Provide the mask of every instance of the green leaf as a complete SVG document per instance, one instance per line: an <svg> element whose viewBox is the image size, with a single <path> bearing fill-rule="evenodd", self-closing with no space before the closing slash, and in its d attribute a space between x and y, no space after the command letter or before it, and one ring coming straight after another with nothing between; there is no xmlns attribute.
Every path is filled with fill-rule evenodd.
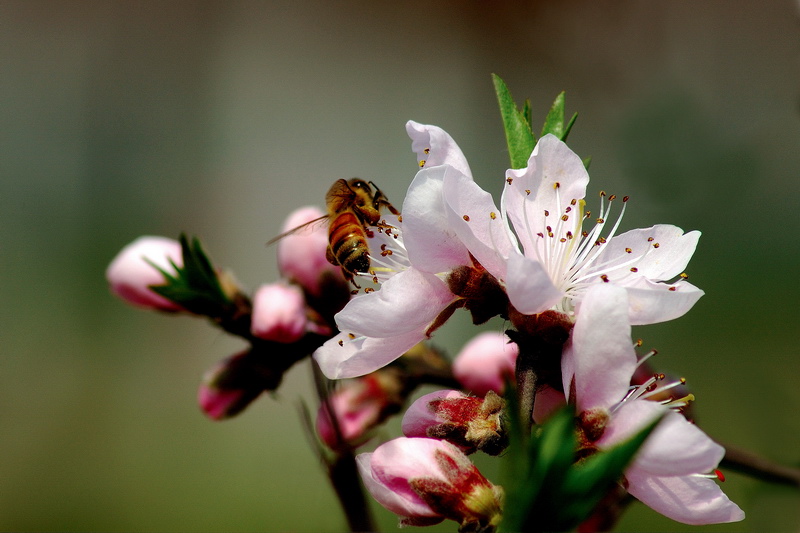
<svg viewBox="0 0 800 533"><path fill-rule="evenodd" d="M543 136L549 133L554 135L563 141L566 141L568 135L577 118L578 114L574 113L568 124L564 125L565 111L565 92L562 91L555 99L549 111L544 123L541 134Z"/></svg>
<svg viewBox="0 0 800 533"><path fill-rule="evenodd" d="M512 168L517 169L525 167L535 145L535 139L530 124L530 106L528 102L523 111L518 110L508 88L503 80L498 76L494 74L492 76L505 132L511 165Z"/></svg>
<svg viewBox="0 0 800 533"><path fill-rule="evenodd" d="M512 427L512 443L508 451L507 458L510 463L507 467L505 480L506 502L501 530L506 531L565 531L573 529L587 518L599 502L621 477L625 469L660 420L656 420L630 439L607 451L598 452L580 461L576 455L577 441L573 406L567 406L549 419L532 437L526 448L525 459L514 446L519 444L519 431L513 429L515 414L510 412L509 418ZM513 439L515 431L518 439Z"/></svg>
<svg viewBox="0 0 800 533"><path fill-rule="evenodd" d="M232 303L221 287L216 270L204 251L198 239L194 238L190 244L185 234L181 234L180 241L182 252L183 266L179 267L173 261L172 264L175 274L160 268L151 262L151 264L161 272L166 282L162 285L155 285L150 287L153 291L179 305L192 313L214 317L220 317L224 315Z"/></svg>

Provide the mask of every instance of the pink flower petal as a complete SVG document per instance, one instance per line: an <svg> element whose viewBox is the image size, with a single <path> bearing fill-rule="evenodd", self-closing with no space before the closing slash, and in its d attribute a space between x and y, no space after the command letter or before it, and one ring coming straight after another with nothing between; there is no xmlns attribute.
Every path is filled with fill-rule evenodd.
<svg viewBox="0 0 800 533"><path fill-rule="evenodd" d="M695 476L655 477L636 468L630 468L625 474L629 484L628 491L635 497L658 512L678 522L694 525L735 522L743 520L745 516L743 511L727 497L712 479Z"/></svg>
<svg viewBox="0 0 800 533"><path fill-rule="evenodd" d="M627 295L624 289L610 284L599 284L589 289L583 301L580 312L562 357L562 372L564 389L568 392L574 374L576 390L576 404L579 412L596 407L608 408L621 400L627 391L637 360L631 339L631 331L627 310Z"/></svg>
<svg viewBox="0 0 800 533"><path fill-rule="evenodd" d="M111 291L129 303L137 306L166 311L176 311L181 310L180 306L152 291L150 285L164 285L165 281L164 277L154 265L172 274L176 273L170 261L182 267L182 254L180 242L160 236L142 236L125 246L108 266L106 275Z"/></svg>
<svg viewBox="0 0 800 533"><path fill-rule="evenodd" d="M534 406L533 417L534 423L541 424L546 420L554 413L566 405L566 399L563 393L548 386L545 386L537 392Z"/></svg>
<svg viewBox="0 0 800 533"><path fill-rule="evenodd" d="M442 165L449 165L461 173L471 178L472 174L466 159L462 152L450 135L437 126L425 125L409 120L406 125L407 132L412 141L412 150L417 154L418 160L423 168L430 168Z"/></svg>
<svg viewBox="0 0 800 533"><path fill-rule="evenodd" d="M305 332L307 323L305 301L303 293L299 286L280 283L262 285L255 293L253 297L253 308L251 322L251 331L254 336L267 340L285 343L292 343L301 338Z"/></svg>
<svg viewBox="0 0 800 533"><path fill-rule="evenodd" d="M500 211L495 205L491 195L482 189L470 178L462 174L448 173L444 180L444 197L448 206L447 213L449 226L455 230L460 241L464 243L474 257L492 274L499 279L504 279L506 272L506 258L515 251L509 233L509 229L503 221Z"/></svg>
<svg viewBox="0 0 800 533"><path fill-rule="evenodd" d="M542 312L550 308L558 302L564 295L558 288L554 286L547 272L539 262L517 253L512 253L508 259L506 277L505 281L510 302L521 314L534 314Z"/></svg>
<svg viewBox="0 0 800 533"><path fill-rule="evenodd" d="M350 300L345 308L334 317L340 330L371 337L393 337L409 332L427 328L443 310L447 306L456 299L444 282L435 275L422 272L414 268L409 268L384 282L380 290L357 296Z"/></svg>
<svg viewBox="0 0 800 533"><path fill-rule="evenodd" d="M440 166L420 171L415 177L408 190L402 209L403 216L402 231L403 240L411 264L430 273L446 272L458 266L471 264L467 248L459 239L455 230L449 226L443 192L445 175L460 174L457 170L449 166Z"/></svg>
<svg viewBox="0 0 800 533"><path fill-rule="evenodd" d="M363 453L356 456L357 466L365 486L372 496L382 505L390 511L401 516L438 516L419 496L412 492L400 492L391 489L374 477L371 466L373 453Z"/></svg>

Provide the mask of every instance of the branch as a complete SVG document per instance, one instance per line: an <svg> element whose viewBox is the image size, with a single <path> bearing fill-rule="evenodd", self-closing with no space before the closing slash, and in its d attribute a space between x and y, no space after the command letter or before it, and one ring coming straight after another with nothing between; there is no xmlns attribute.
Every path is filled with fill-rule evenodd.
<svg viewBox="0 0 800 533"><path fill-rule="evenodd" d="M720 443L726 450L725 456L721 462L721 466L756 478L765 481L800 488L800 469L783 465L760 456L752 452L733 445L728 445Z"/></svg>

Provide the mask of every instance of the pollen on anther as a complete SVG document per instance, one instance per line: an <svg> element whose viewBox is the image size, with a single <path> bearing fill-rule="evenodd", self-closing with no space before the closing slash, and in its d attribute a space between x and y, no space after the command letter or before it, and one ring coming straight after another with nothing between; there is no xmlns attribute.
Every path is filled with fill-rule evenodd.
<svg viewBox="0 0 800 533"><path fill-rule="evenodd" d="M614 194L613 194L609 197L609 201L613 201L615 200L617 196Z"/></svg>
<svg viewBox="0 0 800 533"><path fill-rule="evenodd" d="M370 287L368 287L364 289L365 294L368 294L374 292L375 289Z"/></svg>
<svg viewBox="0 0 800 533"><path fill-rule="evenodd" d="M648 237L647 242L651 242L654 241L654 237Z"/></svg>
<svg viewBox="0 0 800 533"><path fill-rule="evenodd" d="M359 293L358 289L354 289L350 291L351 295L357 295Z"/></svg>
<svg viewBox="0 0 800 533"><path fill-rule="evenodd" d="M561 220L564 221L568 221L569 217L569 216L565 214L561 216Z"/></svg>
<svg viewBox="0 0 800 533"><path fill-rule="evenodd" d="M356 337L353 333L349 333L348 336L351 340L356 338Z"/></svg>
<svg viewBox="0 0 800 533"><path fill-rule="evenodd" d="M465 221L469 222L470 218L468 215L463 215L463 217L462 217Z"/></svg>
<svg viewBox="0 0 800 533"><path fill-rule="evenodd" d="M509 186L512 183L513 179L514 178L509 177L505 179L507 180L506 181Z"/></svg>
<svg viewBox="0 0 800 533"><path fill-rule="evenodd" d="M680 274L680 278L685 279L683 280L688 279L688 274L684 272Z"/></svg>
<svg viewBox="0 0 800 533"><path fill-rule="evenodd" d="M625 252L629 254L632 253L632 249L628 247L626 247L625 250Z"/></svg>
<svg viewBox="0 0 800 533"><path fill-rule="evenodd" d="M420 160L419 162L419 166L420 168L424 167L424 166L426 162L426 160Z"/></svg>
<svg viewBox="0 0 800 533"><path fill-rule="evenodd" d="M494 212L490 212L490 218L493 220L497 219L496 218L496 213Z"/></svg>
<svg viewBox="0 0 800 533"><path fill-rule="evenodd" d="M344 342L342 342L344 341L340 339L338 342L338 345L343 347Z"/></svg>
<svg viewBox="0 0 800 533"><path fill-rule="evenodd" d="M634 267L632 267L631 266L630 271L634 273L638 272L638 268Z"/></svg>
<svg viewBox="0 0 800 533"><path fill-rule="evenodd" d="M526 195L530 195L531 194L531 190L530 189L526 189L526 191L525 189Z"/></svg>
<svg viewBox="0 0 800 533"><path fill-rule="evenodd" d="M679 378L679 380L681 385L685 385L686 383L686 379L683 377Z"/></svg>
<svg viewBox="0 0 800 533"><path fill-rule="evenodd" d="M602 218L597 218L596 221L598 224L602 224L606 221Z"/></svg>
<svg viewBox="0 0 800 533"><path fill-rule="evenodd" d="M659 248L660 246L660 244L658 243L654 243L653 246L655 248Z"/></svg>
<svg viewBox="0 0 800 533"><path fill-rule="evenodd" d="M599 194L600 197L604 197L606 196L606 192L601 190Z"/></svg>
<svg viewBox="0 0 800 533"><path fill-rule="evenodd" d="M399 215L398 218L398 222L402 222L402 215Z"/></svg>
<svg viewBox="0 0 800 533"><path fill-rule="evenodd" d="M554 182L553 187L555 189L561 188L560 187L560 182Z"/></svg>
<svg viewBox="0 0 800 533"><path fill-rule="evenodd" d="M373 278L372 278L374 283L379 283L379 280L377 276L373 276Z"/></svg>
<svg viewBox="0 0 800 533"><path fill-rule="evenodd" d="M574 199L574 198L570 201L570 205L575 206L577 203L577 199Z"/></svg>
<svg viewBox="0 0 800 533"><path fill-rule="evenodd" d="M603 282L608 283L610 281L607 275L604 274L600 276L600 277Z"/></svg>
<svg viewBox="0 0 800 533"><path fill-rule="evenodd" d="M570 241L573 237L573 233L570 231L569 230L566 234L567 239L570 239Z"/></svg>
<svg viewBox="0 0 800 533"><path fill-rule="evenodd" d="M424 152L427 156L430 152L430 148L426 148L425 150L424 148Z"/></svg>

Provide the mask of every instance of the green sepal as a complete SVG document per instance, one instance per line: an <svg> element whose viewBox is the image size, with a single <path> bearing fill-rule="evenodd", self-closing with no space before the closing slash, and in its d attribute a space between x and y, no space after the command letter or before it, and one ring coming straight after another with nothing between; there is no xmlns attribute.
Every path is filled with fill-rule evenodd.
<svg viewBox="0 0 800 533"><path fill-rule="evenodd" d="M563 90L555 99L547 115L542 129L541 136L548 134L553 134L561 140L565 142L577 118L578 114L574 114L566 125L564 124L565 114L565 93Z"/></svg>
<svg viewBox="0 0 800 533"><path fill-rule="evenodd" d="M534 431L529 439L521 433L520 423L512 413L509 418L512 443L507 452L505 488L506 498L503 521L500 527L501 531L565 531L573 529L587 518L606 493L621 477L624 470L660 420L656 420L632 438L607 451L598 452L578 462L576 451L577 444L574 411L572 406L567 406ZM512 408L516 403L510 394L507 398Z"/></svg>
<svg viewBox="0 0 800 533"><path fill-rule="evenodd" d="M516 105L506 84L499 76L492 74L493 81L503 123L512 168L517 169L525 167L535 145L535 138L530 126L531 118L530 103L526 102L523 111L518 110Z"/></svg>
<svg viewBox="0 0 800 533"><path fill-rule="evenodd" d="M165 284L150 286L151 290L175 303L190 312L211 317L222 317L233 303L225 293L222 288L216 271L197 238L193 238L190 244L186 235L181 233L180 240L182 254L183 266L180 267L170 260L175 274L161 268L151 262L152 266L160 271L165 280Z"/></svg>

